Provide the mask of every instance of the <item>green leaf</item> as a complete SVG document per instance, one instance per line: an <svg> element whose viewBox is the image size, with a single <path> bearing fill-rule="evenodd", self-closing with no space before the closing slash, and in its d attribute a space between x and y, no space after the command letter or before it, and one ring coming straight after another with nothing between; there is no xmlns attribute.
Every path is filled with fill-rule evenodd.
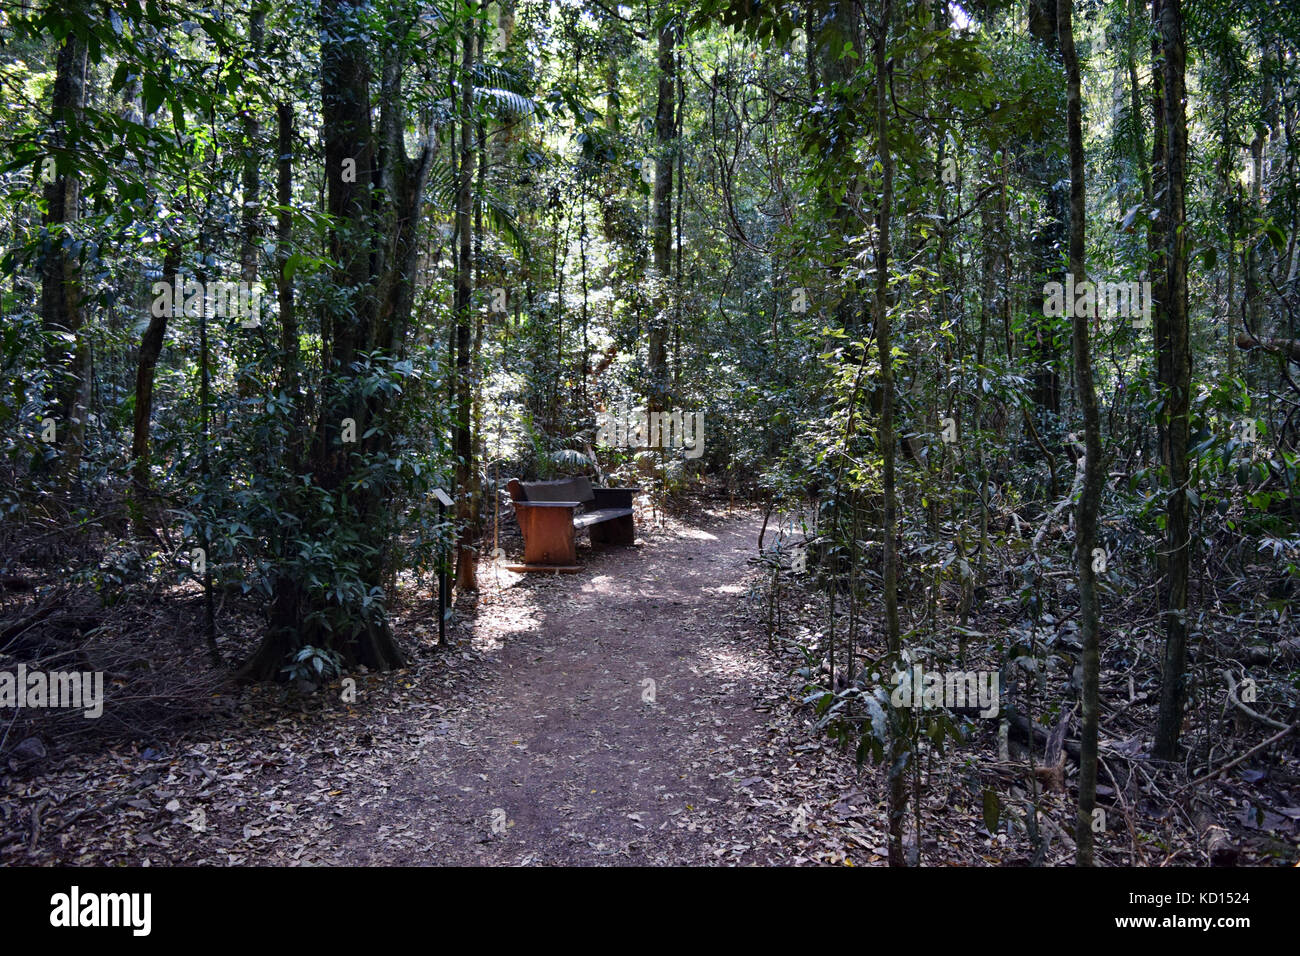
<svg viewBox="0 0 1300 956"><path fill-rule="evenodd" d="M983 792L983 817L986 828L990 834L996 834L1000 813L1000 801L997 793L991 788L985 788Z"/></svg>
<svg viewBox="0 0 1300 956"><path fill-rule="evenodd" d="M1284 252L1286 247L1286 235L1278 225L1271 220L1265 225L1265 231L1267 236L1274 248L1274 251L1280 254Z"/></svg>

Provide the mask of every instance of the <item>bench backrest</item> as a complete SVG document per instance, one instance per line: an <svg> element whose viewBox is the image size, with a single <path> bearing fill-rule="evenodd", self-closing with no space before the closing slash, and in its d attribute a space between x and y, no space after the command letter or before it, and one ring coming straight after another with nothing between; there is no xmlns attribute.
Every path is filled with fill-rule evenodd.
<svg viewBox="0 0 1300 956"><path fill-rule="evenodd" d="M510 490L515 500L520 500L541 502L574 501L586 503L594 501L595 496L588 478L579 476L559 480L530 482L510 482ZM522 494L522 499L514 493L516 483Z"/></svg>

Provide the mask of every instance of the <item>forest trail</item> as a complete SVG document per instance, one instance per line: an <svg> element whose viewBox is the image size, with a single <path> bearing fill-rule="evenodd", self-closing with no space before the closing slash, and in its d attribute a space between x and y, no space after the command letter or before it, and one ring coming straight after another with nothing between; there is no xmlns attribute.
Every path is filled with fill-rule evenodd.
<svg viewBox="0 0 1300 956"><path fill-rule="evenodd" d="M482 607L472 623L473 642L487 657L485 685L452 705L409 752L386 793L361 803L324 838L347 835L346 843L312 848L320 862L366 864L655 864L792 862L806 859L821 808L838 800L839 822L858 813L839 777L847 760L828 758L819 744L802 747L798 759L776 716L787 707L775 699L763 634L743 619L747 585L761 521L750 516L653 534L633 548L612 548L585 554L581 575L528 576ZM809 781L809 762L832 764Z"/></svg>
<svg viewBox="0 0 1300 956"><path fill-rule="evenodd" d="M0 795L0 821L41 821L0 831L0 864L195 865L727 864L884 862L883 796L794 704L800 682L767 655L766 601L754 599L757 515L703 515L695 523L642 532L637 546L581 550L579 575L518 575L481 568L479 602L448 630L449 646L437 649L437 618L426 599L394 613L394 626L414 658L404 670L350 676L307 694L282 685L260 685L213 695L213 719L196 731L56 757L34 778L19 774Z"/></svg>

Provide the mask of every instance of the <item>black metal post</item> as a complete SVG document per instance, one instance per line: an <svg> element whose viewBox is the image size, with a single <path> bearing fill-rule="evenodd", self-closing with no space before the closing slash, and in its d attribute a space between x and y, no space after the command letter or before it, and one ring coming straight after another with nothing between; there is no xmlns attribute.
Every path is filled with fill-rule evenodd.
<svg viewBox="0 0 1300 956"><path fill-rule="evenodd" d="M448 573L447 564L448 558L445 540L440 547L439 567L439 638L438 643L439 647L445 646L445 625L447 605L447 593ZM439 526L445 525L446 507L439 498Z"/></svg>

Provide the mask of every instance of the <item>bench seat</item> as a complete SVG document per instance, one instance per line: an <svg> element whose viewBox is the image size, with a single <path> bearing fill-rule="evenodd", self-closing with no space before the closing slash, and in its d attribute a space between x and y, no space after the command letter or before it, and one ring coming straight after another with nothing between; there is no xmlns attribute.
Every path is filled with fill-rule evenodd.
<svg viewBox="0 0 1300 956"><path fill-rule="evenodd" d="M575 516L573 520L575 529L579 530L587 528L598 523L624 517L631 517L634 509L629 508L607 508L592 510L585 510L580 514Z"/></svg>

